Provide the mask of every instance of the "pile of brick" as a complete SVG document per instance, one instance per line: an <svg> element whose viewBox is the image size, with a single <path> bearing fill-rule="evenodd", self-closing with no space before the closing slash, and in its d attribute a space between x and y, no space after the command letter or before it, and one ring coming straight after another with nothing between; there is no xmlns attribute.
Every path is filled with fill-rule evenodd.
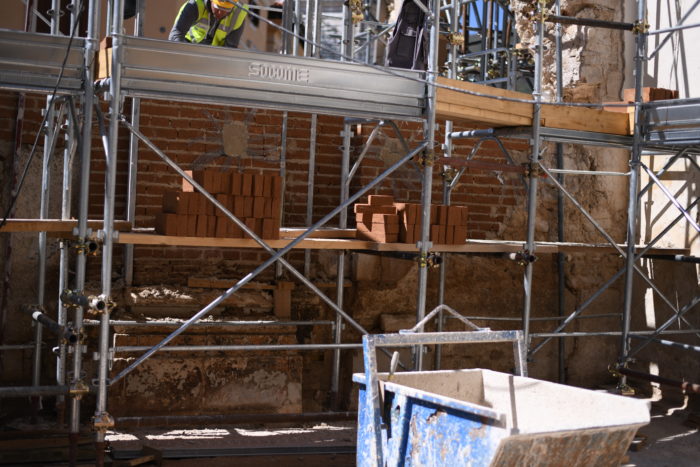
<svg viewBox="0 0 700 467"><path fill-rule="evenodd" d="M421 239L421 217L422 208L420 204L406 203L395 203L392 196L384 195L369 195L367 204L355 203L354 208L357 223L356 238L382 243L400 242L413 244ZM467 231L467 208L460 206L431 205L430 241L436 244L462 244L466 241Z"/></svg>
<svg viewBox="0 0 700 467"><path fill-rule="evenodd" d="M226 172L216 169L205 169L191 171L192 178L247 226L263 239L278 239L280 227L281 177L270 174L257 174L234 172ZM202 237L243 238L247 237L242 230L201 193L197 192L191 184L183 179L181 191L168 191L163 194L162 212L156 214L155 230L157 234L166 235Z"/></svg>
<svg viewBox="0 0 700 467"><path fill-rule="evenodd" d="M382 243L393 243L398 242L399 236L399 215L392 196L382 195L370 195L368 198L368 204L355 203L354 210L357 225L356 238Z"/></svg>

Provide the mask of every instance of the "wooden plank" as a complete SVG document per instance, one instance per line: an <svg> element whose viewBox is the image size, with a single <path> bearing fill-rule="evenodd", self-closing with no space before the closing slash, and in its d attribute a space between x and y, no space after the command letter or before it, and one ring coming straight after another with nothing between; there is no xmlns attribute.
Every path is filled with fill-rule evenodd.
<svg viewBox="0 0 700 467"><path fill-rule="evenodd" d="M532 126L533 103L500 100L438 87L436 93L436 111L438 117L459 122L482 124L493 126ZM541 110L541 124L546 127L597 132L609 134L630 135L633 129L626 114L585 107L560 106L544 103ZM439 84L487 95L525 100L532 100L532 95L467 82L438 77L437 82Z"/></svg>
<svg viewBox="0 0 700 467"><path fill-rule="evenodd" d="M319 229L311 233L310 238L355 238L356 230L354 229L326 228L328 229ZM296 238L306 231L308 229L302 228L280 228L280 238Z"/></svg>
<svg viewBox="0 0 700 467"><path fill-rule="evenodd" d="M117 243L124 244L158 245L167 246L217 247L236 248L262 248L252 239L200 237L189 237L167 236L139 233L132 233L126 232L118 234ZM346 249L369 249L372 242L360 240L341 239L308 238L295 245L294 249L329 249L333 250ZM267 240L266 243L271 247L277 249L282 248L289 244L294 239L282 239L278 240Z"/></svg>
<svg viewBox="0 0 700 467"><path fill-rule="evenodd" d="M78 220L43 219L45 220L35 219L7 219L6 223L0 228L0 232L51 232L72 233L73 229L78 227ZM114 221L114 229L121 231L131 231L131 224L126 221ZM88 226L91 230L103 228L103 220L88 220Z"/></svg>
<svg viewBox="0 0 700 467"><path fill-rule="evenodd" d="M545 104L541 108L542 125L546 127L555 128L590 131L608 134L625 135L631 135L634 127L630 128L630 120L627 114L583 107L575 107L557 106Z"/></svg>
<svg viewBox="0 0 700 467"><path fill-rule="evenodd" d="M430 250L438 252L469 253L516 253L522 251L524 247L523 242L490 240L475 240L471 239L464 244L456 245L450 245L434 244ZM617 250L608 244L561 243L553 242L536 242L536 254L573 253L587 253L618 254ZM372 249L376 251L399 251L414 252L419 251L414 244L385 244L374 244ZM652 254L666 254L670 255L683 254L689 254L689 249L681 248L651 248L647 253ZM620 249L626 250L626 245L619 244ZM642 245L637 247L641 249Z"/></svg>
<svg viewBox="0 0 700 467"><path fill-rule="evenodd" d="M436 107L437 117L458 122L469 123L473 124L499 127L506 126L531 126L532 122L532 118L528 117L513 115L503 112L490 110L486 108L471 107L447 102L437 102Z"/></svg>
<svg viewBox="0 0 700 467"><path fill-rule="evenodd" d="M262 248L251 239L180 237L122 232L118 236L116 243L171 246L214 247L239 248ZM348 239L312 239L302 240L295 248L300 249L359 250L418 252L415 244L399 243L377 243L369 241ZM430 251L443 252L466 253L506 253L523 251L523 242L511 241L479 240L467 240L466 244L454 245L434 244ZM610 245L600 244L537 242L536 247L536 254L550 254L560 252L576 253L581 252L609 253L618 254L617 250ZM647 252L650 254L689 255L689 249L683 248L652 248ZM282 248L292 241L291 239L269 240L269 245L273 248ZM626 246L621 244L617 245L624 250Z"/></svg>

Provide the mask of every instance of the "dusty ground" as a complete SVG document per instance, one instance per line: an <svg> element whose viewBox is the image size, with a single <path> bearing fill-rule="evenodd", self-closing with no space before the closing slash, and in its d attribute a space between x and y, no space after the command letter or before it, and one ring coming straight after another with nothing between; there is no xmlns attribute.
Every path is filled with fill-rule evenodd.
<svg viewBox="0 0 700 467"><path fill-rule="evenodd" d="M689 412L682 407L657 402L652 405L651 423L639 430L638 434L646 437L644 444L638 451L630 450L628 454L630 463L624 465L631 467L695 467L700 466L700 431L698 425L687 421Z"/></svg>
<svg viewBox="0 0 700 467"><path fill-rule="evenodd" d="M263 426L228 425L192 428L150 428L126 429L110 432L108 438L115 459L127 459L135 457L144 445L163 451L166 456L162 465L169 466L221 467L234 465L244 467L251 466L288 466L292 467L351 466L355 464L356 421L346 421L308 424L292 426L279 424ZM651 423L640 430L636 441L643 439L643 444L627 452L623 467L700 467L700 431L697 425L688 420L691 412L682 403L670 404L663 401L653 402ZM41 426L25 422L6 425L0 432L10 436L14 432L31 432L41 428L49 428L51 423L47 419ZM50 465L63 466L66 462L33 463L27 459L21 465L28 466ZM85 432L83 436L87 443L83 448L94 449L91 442L92 434ZM95 465L87 457L81 457L80 465ZM0 465L20 465L15 463L8 464L0 461Z"/></svg>
<svg viewBox="0 0 700 467"><path fill-rule="evenodd" d="M159 449L229 449L279 447L331 446L345 447L354 446L356 433L355 422L349 421L290 427L226 427L202 429L141 429L129 432L113 432L108 437L115 451L137 449L144 444ZM700 432L697 425L688 422L688 410L678 404L672 405L661 401L653 403L651 423L639 430L645 442L636 450L630 450L624 467L700 467ZM263 456L244 456L198 459L169 459L163 464L167 466L183 466L196 464L200 467L210 466L215 467L231 465L245 466L276 465L313 467L322 465L347 466L354 465L355 454L341 453L337 454L299 454Z"/></svg>

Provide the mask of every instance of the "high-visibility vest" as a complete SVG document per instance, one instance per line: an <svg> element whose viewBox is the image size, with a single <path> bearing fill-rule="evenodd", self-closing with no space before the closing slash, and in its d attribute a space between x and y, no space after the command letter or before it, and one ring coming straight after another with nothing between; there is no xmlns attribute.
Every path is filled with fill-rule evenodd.
<svg viewBox="0 0 700 467"><path fill-rule="evenodd" d="M237 5L232 12L222 19L218 26L212 41L211 45L216 46L220 46L224 45L226 36L232 31L241 27L247 15L247 5ZM196 0L196 4L198 8L198 18L186 34L186 38L193 43L198 43L205 39L209 29L211 12L206 7L205 0ZM180 8L179 16L187 3Z"/></svg>

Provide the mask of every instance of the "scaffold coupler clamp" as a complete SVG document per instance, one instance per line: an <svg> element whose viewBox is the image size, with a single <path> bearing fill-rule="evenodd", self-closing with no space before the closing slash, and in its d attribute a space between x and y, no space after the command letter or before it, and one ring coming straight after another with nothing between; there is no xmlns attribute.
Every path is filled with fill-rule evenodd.
<svg viewBox="0 0 700 467"><path fill-rule="evenodd" d="M363 5L362 0L347 0L346 3L351 11L353 24L359 23L360 21L364 20L364 15L362 11Z"/></svg>
<svg viewBox="0 0 700 467"><path fill-rule="evenodd" d="M106 411L95 414L92 420L93 422L92 427L94 431L107 431L115 426L115 422L113 417Z"/></svg>
<svg viewBox="0 0 700 467"><path fill-rule="evenodd" d="M116 303L109 297L103 294L98 296L91 296L90 309L92 311L95 313L104 313L109 315L116 306Z"/></svg>
<svg viewBox="0 0 700 467"><path fill-rule="evenodd" d="M609 365L608 369L612 376L618 379L618 383L616 387L617 391L622 395L630 396L635 394L634 388L629 385L625 382L625 376L620 372L620 368L626 367L627 363L621 363L620 362L613 364Z"/></svg>
<svg viewBox="0 0 700 467"><path fill-rule="evenodd" d="M100 249L100 243L94 240L83 240L73 244L73 248L77 254L81 255L80 254L88 256L96 256Z"/></svg>
<svg viewBox="0 0 700 467"><path fill-rule="evenodd" d="M447 39L448 43L459 47L463 46L465 42L465 38L463 34L459 33L453 33L455 32L448 34Z"/></svg>
<svg viewBox="0 0 700 467"><path fill-rule="evenodd" d="M89 393L89 388L82 380L78 380L73 383L69 389L69 395L76 400L80 400L85 395Z"/></svg>
<svg viewBox="0 0 700 467"><path fill-rule="evenodd" d="M440 267L442 263L442 258L440 255L433 252L429 252L426 256L425 260L426 260L426 267L433 269L436 269Z"/></svg>
<svg viewBox="0 0 700 467"><path fill-rule="evenodd" d="M533 263L539 258L527 249L524 250L517 252L509 254L509 258L515 261L518 265L522 266L526 266L531 263Z"/></svg>
<svg viewBox="0 0 700 467"><path fill-rule="evenodd" d="M632 29L633 34L639 34L646 33L648 32L650 28L650 24L645 20L638 20L634 22L634 25Z"/></svg>
<svg viewBox="0 0 700 467"><path fill-rule="evenodd" d="M448 166L444 166L442 173L443 179L444 177L445 182L450 183L453 181L458 173L458 171L454 168Z"/></svg>
<svg viewBox="0 0 700 467"><path fill-rule="evenodd" d="M421 154L419 161L419 164L423 167L429 167L434 165L435 157L435 153L433 148L426 148Z"/></svg>
<svg viewBox="0 0 700 467"><path fill-rule="evenodd" d="M544 172L538 162L529 161L529 162L523 164L524 170L524 176L528 178L539 178L544 176Z"/></svg>

